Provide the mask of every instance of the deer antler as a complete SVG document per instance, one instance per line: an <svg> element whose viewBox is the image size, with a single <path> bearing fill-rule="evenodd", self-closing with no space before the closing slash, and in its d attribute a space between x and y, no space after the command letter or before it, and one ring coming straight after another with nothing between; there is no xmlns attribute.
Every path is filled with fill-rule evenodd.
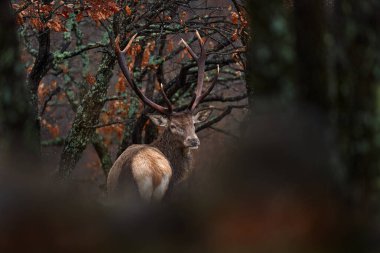
<svg viewBox="0 0 380 253"><path fill-rule="evenodd" d="M164 90L163 85L164 84L160 83L160 91L164 100L168 107L168 111L169 113L173 113L173 104L172 106L171 102L167 96Z"/></svg>
<svg viewBox="0 0 380 253"><path fill-rule="evenodd" d="M126 59L125 55L132 44L137 34L135 34L130 40L125 48L126 49L121 50L119 45L120 41L120 39L118 35L115 41L115 52L117 56L118 62L121 69L130 86L134 91L136 94L142 101L153 109L157 111L162 114L169 115L172 113L173 109L172 105L170 101L166 95L163 89L161 83L161 88L160 90L165 101L168 106L168 108L159 105L154 102L145 96L137 86L130 74L128 68L126 64Z"/></svg>
<svg viewBox="0 0 380 253"><path fill-rule="evenodd" d="M205 47L205 42L196 29L196 35L198 39L200 46L200 56L198 57L189 45L188 45L182 38L180 42L184 45L192 57L197 63L198 67L198 71L197 84L195 90L194 95L188 107L189 111L193 111L205 97L211 92L217 81L220 72L219 65L217 67L217 73L211 85L207 90L206 92L202 94L203 85L204 81L205 69L206 58L207 58Z"/></svg>

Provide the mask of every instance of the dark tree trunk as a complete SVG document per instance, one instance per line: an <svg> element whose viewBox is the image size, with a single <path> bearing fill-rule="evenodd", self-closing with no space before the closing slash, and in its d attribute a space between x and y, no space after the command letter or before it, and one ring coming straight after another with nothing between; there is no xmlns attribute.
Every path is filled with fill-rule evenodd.
<svg viewBox="0 0 380 253"><path fill-rule="evenodd" d="M108 173L111 168L113 163L110 155L107 148L101 135L96 133L93 133L92 142L93 147L94 147L97 154L99 158L103 172L106 178L108 175Z"/></svg>
<svg viewBox="0 0 380 253"><path fill-rule="evenodd" d="M354 200L363 207L368 207L374 188L375 180L378 173L379 163L379 146L376 140L378 136L377 116L377 93L379 81L380 55L380 42L379 38L380 30L380 2L376 0L366 1L342 0L336 2L336 15L335 40L336 44L335 52L340 52L337 54L336 69L337 95L336 105L337 109L337 122L343 159L348 171L348 179L353 191Z"/></svg>
<svg viewBox="0 0 380 253"><path fill-rule="evenodd" d="M36 135L37 133L40 140L40 123L38 105L38 88L40 83L42 79L47 73L51 67L52 59L50 52L50 29L46 29L41 31L37 37L38 39L38 54L33 65L31 72L27 78L27 83L31 98L31 106L35 120Z"/></svg>
<svg viewBox="0 0 380 253"><path fill-rule="evenodd" d="M296 95L298 99L304 102L315 104L318 108L328 111L329 105L329 89L327 73L326 40L326 25L324 3L323 1L294 0L294 10L295 18L296 52L297 58L296 62L297 70Z"/></svg>
<svg viewBox="0 0 380 253"><path fill-rule="evenodd" d="M50 28L46 28L42 31L38 32L37 40L38 44L38 51L37 56L34 63L31 71L27 78L27 85L30 93L31 101L31 109L33 113L35 119L35 123L36 133L38 136L39 141L40 139L40 120L38 106L38 88L40 83L43 78L47 73L51 67L52 62L53 58L50 52ZM47 4L51 1L45 0L42 1Z"/></svg>
<svg viewBox="0 0 380 253"><path fill-rule="evenodd" d="M275 0L271 1L249 1L250 19L250 24L253 35L248 54L248 64L247 79L253 90L250 96L265 95L277 95L291 88L293 77L293 60L294 56L292 41L292 31L289 23L288 12L283 6L283 0Z"/></svg>
<svg viewBox="0 0 380 253"><path fill-rule="evenodd" d="M30 170L30 164L38 166L39 156L39 136L36 128L35 119L31 105L31 98L25 84L25 75L23 66L19 61L19 42L16 35L17 29L15 22L15 18L12 14L8 1L1 1L0 6L2 13L0 16L0 164L2 168L11 168L21 164L26 165L25 170Z"/></svg>

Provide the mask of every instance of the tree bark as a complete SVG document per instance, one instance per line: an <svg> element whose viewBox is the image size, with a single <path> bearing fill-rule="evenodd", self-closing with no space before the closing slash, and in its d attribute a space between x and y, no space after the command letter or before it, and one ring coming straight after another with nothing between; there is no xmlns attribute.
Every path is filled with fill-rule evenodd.
<svg viewBox="0 0 380 253"><path fill-rule="evenodd" d="M101 166L103 170L105 177L107 177L110 170L113 164L112 160L108 152L108 150L105 144L104 143L102 136L100 134L94 133L92 139L92 144L98 156L101 163Z"/></svg>
<svg viewBox="0 0 380 253"><path fill-rule="evenodd" d="M40 140L40 121L38 109L38 88L40 83L42 79L50 69L52 61L52 58L50 52L50 29L46 29L43 31L41 31L37 37L39 49L38 50L38 54L33 65L31 72L28 76L27 81L27 85L30 93L31 101L31 106L35 120L36 133Z"/></svg>
<svg viewBox="0 0 380 253"><path fill-rule="evenodd" d="M101 63L96 76L96 82L90 89L84 97L81 104L78 108L72 127L66 139L61 157L59 168L59 173L60 177L65 178L69 177L75 166L93 135L95 128L92 127L99 123L98 122L100 112L105 103L103 98L106 97L109 81L112 76L112 72L115 62L115 55L108 52L103 55Z"/></svg>
<svg viewBox="0 0 380 253"><path fill-rule="evenodd" d="M29 166L17 166L29 170L32 163L37 169L39 160L39 137L36 130L34 117L31 105L31 98L25 85L25 78L24 67L20 64L19 43L16 32L17 28L15 23L15 19L10 8L8 1L0 1L0 8L3 10L0 16L0 169L11 168L21 164Z"/></svg>

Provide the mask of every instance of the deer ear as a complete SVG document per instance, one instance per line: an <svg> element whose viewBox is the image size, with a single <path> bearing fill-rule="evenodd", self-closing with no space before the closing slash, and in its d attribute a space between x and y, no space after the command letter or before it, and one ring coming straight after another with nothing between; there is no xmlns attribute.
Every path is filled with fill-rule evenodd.
<svg viewBox="0 0 380 253"><path fill-rule="evenodd" d="M152 122L157 126L166 127L168 123L168 119L165 116L157 114L150 114L148 115L147 115Z"/></svg>
<svg viewBox="0 0 380 253"><path fill-rule="evenodd" d="M212 111L211 109L205 109L200 111L194 116L193 117L194 124L203 122L207 120L210 115Z"/></svg>

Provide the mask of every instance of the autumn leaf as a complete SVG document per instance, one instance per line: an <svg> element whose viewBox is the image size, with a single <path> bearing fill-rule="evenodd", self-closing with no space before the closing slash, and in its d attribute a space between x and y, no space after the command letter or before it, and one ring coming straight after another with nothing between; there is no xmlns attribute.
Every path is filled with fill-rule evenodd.
<svg viewBox="0 0 380 253"><path fill-rule="evenodd" d="M88 75L87 73L86 80L89 85L91 85L95 84L96 80L96 79L93 75L89 73Z"/></svg>
<svg viewBox="0 0 380 253"><path fill-rule="evenodd" d="M148 48L152 53L154 51L155 47L155 41L152 42L148 44Z"/></svg>
<svg viewBox="0 0 380 253"><path fill-rule="evenodd" d="M231 22L236 25L237 23L238 25L239 19L239 14L235 12L231 12Z"/></svg>
<svg viewBox="0 0 380 253"><path fill-rule="evenodd" d="M44 27L44 26L40 19L38 18L32 18L30 22L31 22L32 26L39 31L42 31Z"/></svg>
<svg viewBox="0 0 380 253"><path fill-rule="evenodd" d="M128 16L129 16L133 13L132 12L131 8L127 5L125 8L125 10Z"/></svg>
<svg viewBox="0 0 380 253"><path fill-rule="evenodd" d="M17 17L16 22L18 25L22 25L24 22L23 18L21 14L18 14Z"/></svg>
<svg viewBox="0 0 380 253"><path fill-rule="evenodd" d="M88 1L88 7L86 11L87 11L88 16L89 16L95 21L105 20L109 18L119 11L120 11L120 7L113 1L107 1L107 4L104 4L104 1L94 0L90 0L92 1Z"/></svg>
<svg viewBox="0 0 380 253"><path fill-rule="evenodd" d="M53 80L50 85L50 89L53 90L57 88L57 80Z"/></svg>
<svg viewBox="0 0 380 253"><path fill-rule="evenodd" d="M113 1L109 1L107 4L110 11L113 11L111 12L116 13L120 11L120 7Z"/></svg>
<svg viewBox="0 0 380 253"><path fill-rule="evenodd" d="M49 132L53 138L57 138L59 136L60 130L58 125L54 125L54 126L49 124L47 128Z"/></svg>
<svg viewBox="0 0 380 253"><path fill-rule="evenodd" d="M151 53L149 49L149 47L147 48L145 48L143 55L141 66L144 67L146 67L148 65L149 61L149 60Z"/></svg>
<svg viewBox="0 0 380 253"><path fill-rule="evenodd" d="M118 140L121 141L123 136L124 131L124 127L123 125L119 125L115 127L115 130Z"/></svg>
<svg viewBox="0 0 380 253"><path fill-rule="evenodd" d="M239 37L238 31L236 28L233 34L232 33L231 39L232 41L236 41Z"/></svg>
<svg viewBox="0 0 380 253"><path fill-rule="evenodd" d="M48 93L48 89L46 85L44 84L46 83L41 83L38 87L37 93L39 102L42 102L45 97L46 97Z"/></svg>
<svg viewBox="0 0 380 253"><path fill-rule="evenodd" d="M126 91L126 85L124 76L120 73L118 79L118 80L115 86L115 90L119 93L122 93Z"/></svg>
<svg viewBox="0 0 380 253"><path fill-rule="evenodd" d="M142 48L141 45L137 44L134 45L129 49L127 53L132 56L136 56L137 54L141 52Z"/></svg>
<svg viewBox="0 0 380 253"><path fill-rule="evenodd" d="M62 21L57 18L56 19L48 21L47 26L49 28L56 32L62 32L67 31L63 24L60 22Z"/></svg>
<svg viewBox="0 0 380 253"><path fill-rule="evenodd" d="M104 124L105 124L109 123L109 115L107 113L104 113L100 114L100 121Z"/></svg>
<svg viewBox="0 0 380 253"><path fill-rule="evenodd" d="M168 39L167 46L167 51L168 53L172 52L174 48L174 44L172 39L170 39L169 41Z"/></svg>
<svg viewBox="0 0 380 253"><path fill-rule="evenodd" d="M76 15L76 22L80 22L83 18L83 13L80 13Z"/></svg>

